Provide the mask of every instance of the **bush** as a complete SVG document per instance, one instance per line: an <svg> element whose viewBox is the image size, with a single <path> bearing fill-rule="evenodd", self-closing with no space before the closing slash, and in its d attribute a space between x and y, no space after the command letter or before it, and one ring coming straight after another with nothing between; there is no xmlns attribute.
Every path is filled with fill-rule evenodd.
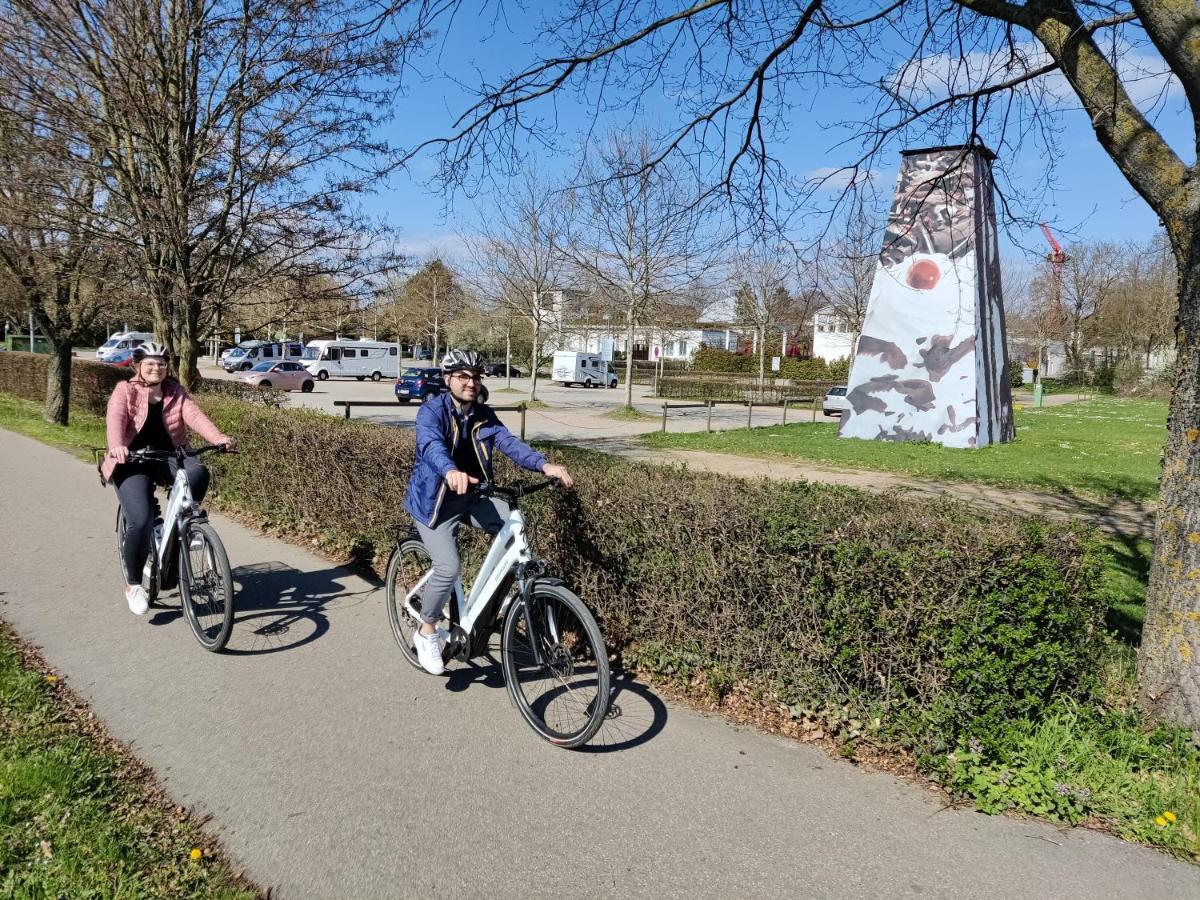
<svg viewBox="0 0 1200 900"><path fill-rule="evenodd" d="M130 370L106 365L100 362L76 357L72 361L70 408L104 415L108 399L117 383L128 378ZM38 402L45 402L48 368L50 360L48 355L17 352L2 352L0 356L0 391Z"/></svg>
<svg viewBox="0 0 1200 900"><path fill-rule="evenodd" d="M861 493L848 488L804 483L733 482L718 475L639 465L606 456L559 448L552 452L576 474L578 492L536 496L527 509L536 547L599 615L610 647L642 667L721 693L739 684L799 719L838 723L844 738L897 742L929 758L953 749L962 737L989 742L1006 721L1035 716L1053 696L1087 697L1100 648L1104 610L1090 539L1080 531L979 515L964 504ZM241 454L216 459L218 503L380 570L393 544L409 529L402 502L413 460L411 433L301 410L273 409L215 397L205 405L224 430L238 438ZM478 563L485 545L478 534L464 529L464 555L468 566Z"/></svg>

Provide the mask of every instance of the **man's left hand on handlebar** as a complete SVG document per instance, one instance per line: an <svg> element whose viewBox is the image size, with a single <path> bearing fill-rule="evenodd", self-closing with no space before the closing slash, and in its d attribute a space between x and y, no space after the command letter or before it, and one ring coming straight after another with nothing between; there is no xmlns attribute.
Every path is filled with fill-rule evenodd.
<svg viewBox="0 0 1200 900"><path fill-rule="evenodd" d="M547 464L542 468L542 473L548 477L556 479L561 483L562 487L569 489L573 488L574 484L573 479L565 467L557 464Z"/></svg>

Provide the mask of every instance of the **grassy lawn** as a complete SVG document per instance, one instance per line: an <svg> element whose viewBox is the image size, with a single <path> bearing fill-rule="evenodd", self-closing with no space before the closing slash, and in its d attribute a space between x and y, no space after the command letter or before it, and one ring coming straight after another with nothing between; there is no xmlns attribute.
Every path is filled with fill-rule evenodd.
<svg viewBox="0 0 1200 900"><path fill-rule="evenodd" d="M836 467L898 472L935 480L961 480L1083 494L1101 498L1153 499L1157 496L1162 446L1165 440L1166 406L1165 402L1104 397L1055 407L1023 408L1016 413L1017 437L1013 442L972 451L949 449L935 444L895 443L837 438L837 424L800 424L713 433L671 434L653 433L642 438L649 446L803 460Z"/></svg>
<svg viewBox="0 0 1200 900"><path fill-rule="evenodd" d="M215 852L215 844L191 821L179 815L145 769L105 736L53 673L23 657L10 630L0 623L0 897L196 897L251 898L260 894L236 876Z"/></svg>
<svg viewBox="0 0 1200 900"><path fill-rule="evenodd" d="M66 427L46 423L42 415L42 404L0 392L0 427L29 436L48 444L69 450L81 458L91 460L90 448L106 446L105 424L101 417L72 410L70 414L70 425Z"/></svg>

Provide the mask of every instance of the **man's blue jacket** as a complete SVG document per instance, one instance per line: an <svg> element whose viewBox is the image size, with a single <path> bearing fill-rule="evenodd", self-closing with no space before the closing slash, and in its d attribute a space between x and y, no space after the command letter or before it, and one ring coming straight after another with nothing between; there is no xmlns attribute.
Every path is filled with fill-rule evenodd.
<svg viewBox="0 0 1200 900"><path fill-rule="evenodd" d="M523 468L540 472L547 462L546 458L515 436L501 423L493 410L477 400L464 415L458 413L451 394L446 391L424 401L416 418L416 461L405 499L405 508L422 525L434 528L440 507L449 488L445 481L446 474L456 469L452 456L460 440L470 440L487 480L492 480L492 458L494 450L499 450Z"/></svg>

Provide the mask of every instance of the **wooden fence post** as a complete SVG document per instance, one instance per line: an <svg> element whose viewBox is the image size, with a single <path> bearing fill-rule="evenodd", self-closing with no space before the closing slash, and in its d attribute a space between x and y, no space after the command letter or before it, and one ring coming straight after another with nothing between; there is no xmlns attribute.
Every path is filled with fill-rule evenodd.
<svg viewBox="0 0 1200 900"><path fill-rule="evenodd" d="M709 400L707 402L707 415L706 432L711 433L712 429L711 426L713 406L715 401Z"/></svg>
<svg viewBox="0 0 1200 900"><path fill-rule="evenodd" d="M351 405L349 401L347 401L345 407L345 411L344 416L345 420L349 420L351 416Z"/></svg>
<svg viewBox="0 0 1200 900"><path fill-rule="evenodd" d="M667 430L668 403L664 402L662 406L662 424L661 431L665 434Z"/></svg>
<svg viewBox="0 0 1200 900"><path fill-rule="evenodd" d="M785 398L783 404L782 425L787 425L787 414L788 410L789 400Z"/></svg>
<svg viewBox="0 0 1200 900"><path fill-rule="evenodd" d="M520 412L520 437L523 442L525 440L526 432L526 404L523 402L519 404Z"/></svg>
<svg viewBox="0 0 1200 900"><path fill-rule="evenodd" d="M748 409L747 422L746 426L749 430L752 426L753 400L749 400L747 403Z"/></svg>

